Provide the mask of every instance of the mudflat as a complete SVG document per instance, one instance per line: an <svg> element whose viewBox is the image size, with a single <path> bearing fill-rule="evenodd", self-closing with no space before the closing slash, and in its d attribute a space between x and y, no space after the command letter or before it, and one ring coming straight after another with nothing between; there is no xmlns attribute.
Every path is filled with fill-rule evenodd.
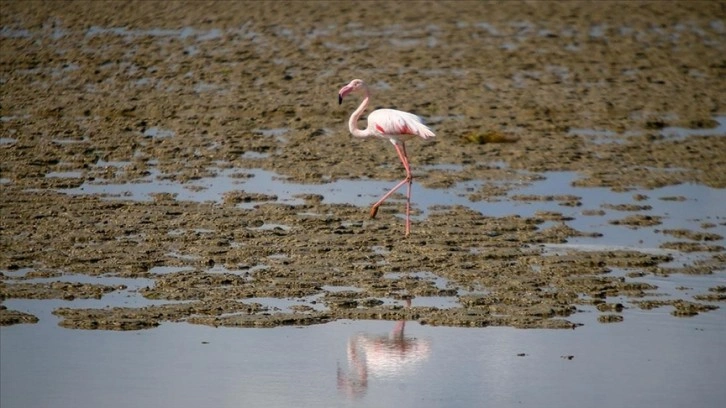
<svg viewBox="0 0 726 408"><path fill-rule="evenodd" d="M595 305L603 323L620 321L622 308L670 306L677 317L717 309L726 297L723 284L679 299L658 300L659 288L642 278L680 274L724 274L726 214L701 220L698 213L680 216L699 220L696 228L657 228L670 214L651 214L653 200L690 201L696 196L650 197L648 190L690 183L721 191L726 187L726 10L720 2L423 2L115 2L86 2L4 2L0 16L0 126L1 182L0 299L94 299L129 288L104 282L103 277L154 280L133 294L158 303L94 309L67 307L54 310L64 327L125 330L152 327L166 321L229 326L306 325L341 319L413 320L436 325L572 328L569 317L584 305ZM394 183L404 175L393 148L384 141L352 139L345 123L358 102L353 97L338 106L337 90L354 78L366 79L373 91L372 107L396 108L421 115L438 135L431 141L410 141L408 147L417 186L444 191L475 180L479 187L465 192L470 202L557 202L564 210L498 216L445 202L417 210L410 237L404 237L401 202L386 203L374 220L362 206L332 202L330 196L304 193L295 204L280 201L276 195L233 190L218 200L186 200L170 192L150 192L145 200L124 195L81 193L89 186L173 183L199 190L196 181L226 174L241 181L254 177L257 169L275 173L279 183L327 184L339 181L379 180ZM549 248L583 237L597 238L601 231L572 229L570 220L615 213L609 226L629 231L650 228L669 239L653 251L610 247L585 251ZM603 202L598 207L582 207L583 196L562 194L570 185L537 195L517 194L517 189L562 171L578 173L571 186L633 193L630 202ZM37 317L0 305L0 324L33 323ZM260 299L287 299L292 305L283 309L267 306ZM448 307L426 306L418 299L447 298ZM699 260L675 265L672 260L694 253ZM70 282L66 276L89 276L89 282Z"/></svg>

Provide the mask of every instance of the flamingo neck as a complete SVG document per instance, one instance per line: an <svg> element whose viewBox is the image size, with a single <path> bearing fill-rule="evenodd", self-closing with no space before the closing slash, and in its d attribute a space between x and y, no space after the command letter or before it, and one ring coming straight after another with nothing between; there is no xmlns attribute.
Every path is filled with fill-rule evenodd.
<svg viewBox="0 0 726 408"><path fill-rule="evenodd" d="M358 137L365 137L369 136L368 132L365 130L358 129L357 122L367 107L369 103L370 97L369 91L365 88L365 96L361 103L355 111L351 115L348 123L350 132L353 136Z"/></svg>

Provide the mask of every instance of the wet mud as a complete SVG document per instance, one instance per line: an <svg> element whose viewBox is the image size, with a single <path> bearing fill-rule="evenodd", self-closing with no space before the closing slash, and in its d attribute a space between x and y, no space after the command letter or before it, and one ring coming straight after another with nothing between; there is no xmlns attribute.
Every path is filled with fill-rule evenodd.
<svg viewBox="0 0 726 408"><path fill-rule="evenodd" d="M102 2L4 2L1 15L0 184L1 189L0 299L65 299L69 306L53 310L64 328L132 330L154 327L164 322L253 327L320 324L337 319L415 320L432 325L573 328L572 316L584 307L594 307L602 324L622 321L623 308L672 307L672 315L685 317L715 309L724 301L722 285L683 299L658 300L659 288L644 278L724 273L724 216L701 220L700 229L664 227L668 214L649 214L655 201L680 202L693 196L649 197L650 189L687 184L726 189L726 41L726 10L719 2L626 2L500 3L434 2L415 7L390 2L188 3L122 2L112 14ZM186 200L171 192L151 192L147 199L108 193L86 193L95 186L126 184L143 188L151 182L178 183L192 191L206 190L194 182L228 173L239 182L256 178L255 168L276 173L279 183L325 184L343 180L397 181L404 175L391 146L382 141L353 139L345 124L357 102L338 105L336 91L357 76L368 81L374 92L372 104L416 112L438 133L434 140L408 143L416 185L444 191L466 182L480 182L465 193L470 202L556 203L563 211L541 210L530 216L497 216L444 202L429 208L415 207L411 236L404 237L401 200L384 204L374 220L363 205L334 203L329 195L303 194L292 205L276 195L234 190L215 200ZM615 248L587 251L550 248L580 238L599 238L603 232L571 228L572 208L580 218L610 216L607 227L626 231L653 228L668 239L657 252ZM583 208L583 196L560 193L520 194L516 190L563 171L578 172L571 186L633 193L633 203L603 202L597 208ZM73 299L101 299L129 288L103 283L106 277L153 280L133 292L144 306L74 307ZM1 306L1 325L36 322L37 317ZM702 256L693 263L672 263L693 252ZM98 283L67 281L68 276L83 276ZM439 299L448 306L430 306L431 299Z"/></svg>

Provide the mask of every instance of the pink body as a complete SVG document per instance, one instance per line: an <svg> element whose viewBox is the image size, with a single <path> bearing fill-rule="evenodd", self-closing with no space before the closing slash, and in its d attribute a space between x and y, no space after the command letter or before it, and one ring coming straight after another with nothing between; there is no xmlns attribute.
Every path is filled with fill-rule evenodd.
<svg viewBox="0 0 726 408"><path fill-rule="evenodd" d="M359 91L364 93L364 99L357 109L352 114L348 123L351 134L356 137L376 137L389 139L393 142L398 141L405 141L417 136L426 139L436 136L426 125L424 125L419 117L413 114L407 112L391 109L379 109L372 112L368 115L368 124L366 128L362 130L357 128L357 122L369 104L370 96L367 86L362 80L356 79L345 86L339 91L339 101L341 102L344 97L350 93Z"/></svg>

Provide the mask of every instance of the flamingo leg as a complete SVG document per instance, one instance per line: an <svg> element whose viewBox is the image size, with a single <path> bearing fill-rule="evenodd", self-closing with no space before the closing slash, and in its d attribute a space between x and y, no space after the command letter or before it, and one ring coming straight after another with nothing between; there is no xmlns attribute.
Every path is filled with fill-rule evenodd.
<svg viewBox="0 0 726 408"><path fill-rule="evenodd" d="M406 178L400 182L390 190L383 196L371 207L370 218L375 218L380 205L394 193L405 184L407 184L407 195L406 218L406 225L405 234L407 237L410 233L410 212L411 190L413 177L410 168L410 166L405 148L405 144L401 142L402 143L394 143L394 146L405 169L406 173Z"/></svg>
<svg viewBox="0 0 726 408"><path fill-rule="evenodd" d="M404 165L406 169L407 173L407 178L408 182L407 189L406 217L405 235L408 236L410 233L410 223L411 225L410 216L411 205L412 185L412 175L408 161L407 153L405 148L405 144L401 143L401 149L403 153L401 157L406 160Z"/></svg>

